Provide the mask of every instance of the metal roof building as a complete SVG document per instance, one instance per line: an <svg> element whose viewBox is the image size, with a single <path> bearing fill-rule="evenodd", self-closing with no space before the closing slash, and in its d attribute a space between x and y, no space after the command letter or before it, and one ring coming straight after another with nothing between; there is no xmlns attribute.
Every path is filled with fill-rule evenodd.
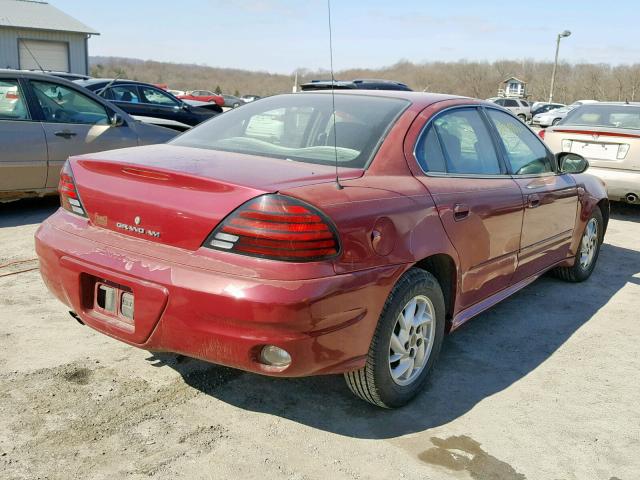
<svg viewBox="0 0 640 480"><path fill-rule="evenodd" d="M88 56L88 40L91 35L100 35L96 31L44 1L30 0L0 0L0 68L5 68L62 71L81 74L88 74L89 67Z"/></svg>

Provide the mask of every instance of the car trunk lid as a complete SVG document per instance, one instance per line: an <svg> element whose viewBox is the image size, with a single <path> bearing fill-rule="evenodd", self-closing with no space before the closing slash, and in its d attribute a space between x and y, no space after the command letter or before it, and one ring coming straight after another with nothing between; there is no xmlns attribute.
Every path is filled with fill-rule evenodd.
<svg viewBox="0 0 640 480"><path fill-rule="evenodd" d="M640 170L640 131L616 128L567 126L563 126L548 128L544 139L551 146L554 151L568 151L579 154L588 159L593 167L632 170Z"/></svg>
<svg viewBox="0 0 640 480"><path fill-rule="evenodd" d="M150 241L191 250L197 250L220 221L242 204L259 195L311 184L335 181L335 167L249 155L168 145L150 146L104 152L71 158L70 162L79 196L91 222L97 226ZM341 169L341 178L357 178L364 173L359 169Z"/></svg>

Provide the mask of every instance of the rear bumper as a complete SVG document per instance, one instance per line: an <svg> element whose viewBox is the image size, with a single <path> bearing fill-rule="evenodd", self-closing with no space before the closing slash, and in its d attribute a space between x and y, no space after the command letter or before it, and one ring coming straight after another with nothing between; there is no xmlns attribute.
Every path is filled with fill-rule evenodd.
<svg viewBox="0 0 640 480"><path fill-rule="evenodd" d="M354 273L304 280L286 281L237 276L195 267L179 261L164 262L153 256L153 246L144 241L146 254L105 245L61 228L55 217L70 215L61 211L42 224L36 234L36 246L42 276L48 288L62 301L78 314L84 323L99 331L135 346L152 351L170 351L216 363L268 375L293 376L343 372L363 366L378 318L389 292L407 266L394 266ZM135 320L132 324L102 313L94 305L95 284L105 281L133 292L135 300ZM263 345L275 345L289 352L293 361L286 369L280 370L258 363L258 355ZM193 259L193 252L184 251L189 256Z"/></svg>
<svg viewBox="0 0 640 480"><path fill-rule="evenodd" d="M640 198L640 171L622 170L607 168L601 168L593 166L588 169L587 173L594 175L601 179L605 182L608 196L610 200L617 201L626 201L627 194L634 194Z"/></svg>

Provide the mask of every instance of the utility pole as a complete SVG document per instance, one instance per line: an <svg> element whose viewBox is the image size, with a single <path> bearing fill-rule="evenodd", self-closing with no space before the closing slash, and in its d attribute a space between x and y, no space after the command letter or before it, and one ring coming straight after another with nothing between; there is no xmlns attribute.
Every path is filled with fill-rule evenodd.
<svg viewBox="0 0 640 480"><path fill-rule="evenodd" d="M552 73L550 90L549 97L549 103L553 103L553 95L555 80L556 73L558 62L559 51L560 43L561 38L570 36L572 34L568 29L557 35L557 40L554 65Z"/></svg>

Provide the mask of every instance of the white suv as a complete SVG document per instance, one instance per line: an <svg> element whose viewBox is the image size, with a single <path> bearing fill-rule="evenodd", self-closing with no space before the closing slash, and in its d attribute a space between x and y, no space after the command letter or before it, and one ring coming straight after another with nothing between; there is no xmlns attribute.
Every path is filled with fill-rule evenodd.
<svg viewBox="0 0 640 480"><path fill-rule="evenodd" d="M508 98L496 98L493 102L509 110L513 113L524 122L530 121L531 117L531 105L527 101L522 99Z"/></svg>

